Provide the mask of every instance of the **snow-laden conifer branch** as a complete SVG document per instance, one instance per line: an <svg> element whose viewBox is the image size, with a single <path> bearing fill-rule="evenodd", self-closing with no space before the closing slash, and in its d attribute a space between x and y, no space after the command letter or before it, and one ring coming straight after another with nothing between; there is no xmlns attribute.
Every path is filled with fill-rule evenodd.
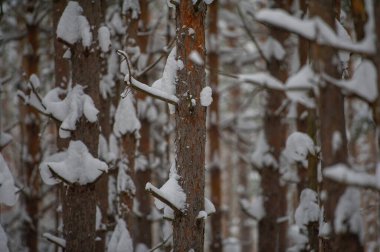
<svg viewBox="0 0 380 252"><path fill-rule="evenodd" d="M60 238L49 233L43 233L45 234L41 235L49 241L64 249L66 248L66 240L62 238Z"/></svg>
<svg viewBox="0 0 380 252"><path fill-rule="evenodd" d="M362 41L356 42L342 40L334 30L319 17L308 19L301 19L294 16L281 9L264 9L255 15L251 14L255 20L264 24L272 26L298 35L306 39L314 42L320 45L328 46L340 50L367 55L374 55L376 50L375 47L374 28L375 24L373 10L373 0L366 0L366 9L368 16L368 20L364 28L366 35Z"/></svg>
<svg viewBox="0 0 380 252"><path fill-rule="evenodd" d="M145 189L153 195L151 196L153 196L165 204L172 209L177 212L184 213L177 204L166 197L165 196L160 189L154 186L150 183L148 182L146 185Z"/></svg>
<svg viewBox="0 0 380 252"><path fill-rule="evenodd" d="M130 64L127 53L121 50L117 50L117 54L123 57L126 62L127 62L128 74L125 76L124 81L127 85L127 87L131 87L142 92L143 92L148 95L163 101L170 104L175 105L178 103L179 99L174 95L165 92L157 88L151 87L144 83L140 82L133 77Z"/></svg>

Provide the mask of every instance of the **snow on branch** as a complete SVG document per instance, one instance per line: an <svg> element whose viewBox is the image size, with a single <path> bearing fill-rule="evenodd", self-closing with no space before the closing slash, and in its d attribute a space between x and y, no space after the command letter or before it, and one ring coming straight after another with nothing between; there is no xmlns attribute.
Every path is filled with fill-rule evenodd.
<svg viewBox="0 0 380 252"><path fill-rule="evenodd" d="M338 182L349 185L363 188L367 188L376 190L380 190L379 182L377 177L372 174L368 174L363 172L358 172L351 169L345 164L341 163L325 168L323 171L324 178L325 177ZM379 174L380 169L378 166L377 170Z"/></svg>
<svg viewBox="0 0 380 252"><path fill-rule="evenodd" d="M337 86L347 93L357 95L361 99L367 102L373 103L377 99L378 95L377 78L378 78L376 68L372 62L368 60L363 60L358 67L354 72L352 79L348 80L338 80L331 77L326 74L322 74L322 78L333 84Z"/></svg>
<svg viewBox="0 0 380 252"><path fill-rule="evenodd" d="M54 154L42 162L39 168L41 176L44 182L49 185L53 185L62 181L68 184L72 184L77 183L81 185L85 185L90 183L94 183L103 173L108 171L108 167L107 164L94 157L89 153L88 149L84 143L80 141L70 141L69 147L66 151Z"/></svg>
<svg viewBox="0 0 380 252"><path fill-rule="evenodd" d="M49 233L43 233L45 234L41 235L49 241L57 245L62 248L66 248L66 240L62 238L60 238Z"/></svg>
<svg viewBox="0 0 380 252"><path fill-rule="evenodd" d="M214 205L209 199L205 197L204 200L204 207L205 209L199 212L197 218L198 219L207 219L207 217L216 212L216 209Z"/></svg>
<svg viewBox="0 0 380 252"><path fill-rule="evenodd" d="M131 66L127 53L121 50L117 50L118 54L123 57L127 64L128 72L125 77L124 81L127 85L127 87L131 87L153 97L173 105L177 104L179 100L175 95L175 79L177 70L181 67L183 67L183 62L175 59L176 51L176 47L174 47L168 57L167 62L165 66L162 78L153 83L152 87L135 79L132 75Z"/></svg>
<svg viewBox="0 0 380 252"><path fill-rule="evenodd" d="M77 41L82 40L82 45L87 48L91 46L92 40L92 34L91 30L90 25L86 17L82 15L83 11L82 7L80 6L78 2L73 1L69 1L66 7L63 12L61 17L58 23L56 33L59 40L65 44L71 46L77 42Z"/></svg>
<svg viewBox="0 0 380 252"><path fill-rule="evenodd" d="M174 219L174 211L182 213L185 213L186 207L186 195L182 187L178 184L180 177L176 171L175 164L172 164L168 181L160 188L157 188L148 182L145 188L148 191L156 198L155 203L156 206L159 210L164 209L164 217L167 217L169 219Z"/></svg>
<svg viewBox="0 0 380 252"><path fill-rule="evenodd" d="M239 81L244 82L252 84L258 86L275 90L279 90L282 91L286 88L284 88L284 84L279 80L269 74L270 73L264 72L258 72L260 73L248 74L242 74L238 75Z"/></svg>
<svg viewBox="0 0 380 252"><path fill-rule="evenodd" d="M252 203L245 199L241 199L240 202L240 206L242 211L248 216L253 219L258 221L262 219L266 214L265 209L263 203L263 199L260 195L259 197L257 197L253 203Z"/></svg>
<svg viewBox="0 0 380 252"><path fill-rule="evenodd" d="M333 29L320 18L316 17L309 19L301 19L291 15L285 11L280 9L264 9L258 12L255 17L257 21L277 27L296 34L309 40L315 41L319 44L333 47L337 49L347 51L369 55L373 55L376 51L375 42L373 4L373 0L366 0L367 13L369 18L365 27L365 38L361 41L356 43L342 39L340 37Z"/></svg>
<svg viewBox="0 0 380 252"><path fill-rule="evenodd" d="M9 168L3 157L0 152L0 203L2 203L8 206L11 206L15 204L17 200L17 189L14 183L14 180Z"/></svg>

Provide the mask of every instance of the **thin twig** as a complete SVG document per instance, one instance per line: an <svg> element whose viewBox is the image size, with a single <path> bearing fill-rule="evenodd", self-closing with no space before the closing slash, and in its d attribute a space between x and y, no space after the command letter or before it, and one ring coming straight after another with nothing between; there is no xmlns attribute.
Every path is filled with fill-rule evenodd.
<svg viewBox="0 0 380 252"><path fill-rule="evenodd" d="M160 248L166 244L170 239L173 235L173 233L172 233L160 243L156 245L156 246L149 250L149 252L152 252L158 249L159 248Z"/></svg>
<svg viewBox="0 0 380 252"><path fill-rule="evenodd" d="M237 5L237 9L240 17L242 21L244 30L248 33L247 34L255 45L258 51L258 52L263 59L266 63L267 67L269 65L269 61L268 60L265 56L260 46L255 37L251 32L247 24L242 11L239 6L240 5Z"/></svg>

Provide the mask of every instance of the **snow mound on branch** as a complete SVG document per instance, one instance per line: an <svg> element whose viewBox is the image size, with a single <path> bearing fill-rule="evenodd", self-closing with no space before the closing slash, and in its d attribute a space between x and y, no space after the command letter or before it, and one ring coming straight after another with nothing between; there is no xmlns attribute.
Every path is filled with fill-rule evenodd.
<svg viewBox="0 0 380 252"><path fill-rule="evenodd" d="M307 94L313 87L312 80L316 78L315 74L309 65L304 65L298 72L293 75L287 80L285 85L287 90L286 93L288 97L292 100L301 104L309 108L315 108L316 105L314 100Z"/></svg>
<svg viewBox="0 0 380 252"><path fill-rule="evenodd" d="M361 198L359 190L355 188L347 188L343 195L340 198L337 206L335 210L335 214L334 225L336 233L343 233L350 232L358 235L362 242L364 238L364 226L363 221L361 215Z"/></svg>
<svg viewBox="0 0 380 252"><path fill-rule="evenodd" d="M262 219L266 214L265 209L263 203L263 198L260 196L259 196L252 202L249 201L245 199L242 199L240 202L241 206L249 215L253 217L258 221Z"/></svg>
<svg viewBox="0 0 380 252"><path fill-rule="evenodd" d="M201 105L206 107L210 105L211 104L213 100L212 95L212 89L208 86L207 86L203 88L200 94Z"/></svg>
<svg viewBox="0 0 380 252"><path fill-rule="evenodd" d="M84 115L87 120L92 123L97 122L97 115L99 112L96 108L92 99L92 98L84 93L84 88L80 85L75 85L67 94L65 98L61 100L60 96L66 92L60 88L55 88L48 92L42 101L46 108L46 112L52 115L56 119L62 122L59 129L59 136L62 138L67 138L71 135L70 131L74 131L76 128L76 122Z"/></svg>
<svg viewBox="0 0 380 252"><path fill-rule="evenodd" d="M354 71L353 78L349 80L337 80L325 74L323 76L326 80L332 83L341 88L345 91L349 93L353 93L366 100L370 102L374 102L378 96L377 79L378 78L376 68L372 62L368 60L363 60L356 70Z"/></svg>
<svg viewBox="0 0 380 252"><path fill-rule="evenodd" d="M252 164L258 169L260 169L266 166L269 166L278 167L278 163L272 154L271 154L269 145L268 144L265 135L263 131L262 130L259 134L257 142L254 153L252 154L251 159Z"/></svg>
<svg viewBox="0 0 380 252"><path fill-rule="evenodd" d="M12 140L12 136L9 134L4 132L0 132L0 149L4 147L9 144Z"/></svg>
<svg viewBox="0 0 380 252"><path fill-rule="evenodd" d="M300 199L300 203L295 212L295 220L297 225L301 228L303 228L311 222L317 222L319 218L320 211L319 206L317 200L317 193L314 191L310 189L305 189L301 192Z"/></svg>
<svg viewBox="0 0 380 252"><path fill-rule="evenodd" d="M14 184L14 180L9 168L2 155L0 153L0 203L2 203L8 206L11 206L15 204L17 199L17 195L16 193L17 189Z"/></svg>
<svg viewBox="0 0 380 252"><path fill-rule="evenodd" d="M127 95L122 99L120 99L115 115L115 121L113 129L114 133L116 137L120 137L128 133L132 133L136 132L141 128L141 124L137 116L136 111L134 104L134 100L133 96L131 92L127 92Z"/></svg>
<svg viewBox="0 0 380 252"><path fill-rule="evenodd" d="M152 84L152 88L155 88L160 90L170 95L175 95L176 91L176 83L177 71L182 69L184 66L182 61L180 60L176 60L176 47L173 47L167 59L165 67L161 78L157 80ZM170 105L169 108L171 114L173 114L175 110L174 106Z"/></svg>
<svg viewBox="0 0 380 252"><path fill-rule="evenodd" d="M83 142L79 141L71 141L67 150L67 151L55 154L45 161L40 166L40 173L43 180L46 184L52 185L58 183L60 180L71 184L76 183L83 185L95 182L98 177L109 170L107 164L92 156Z"/></svg>
<svg viewBox="0 0 380 252"><path fill-rule="evenodd" d="M82 16L83 10L81 6L80 6L78 2L73 1L69 1L58 23L56 33L57 37L65 41L70 44L74 44L80 40L82 40L82 45L85 47L90 47L92 40L92 35L90 25L86 17Z"/></svg>
<svg viewBox="0 0 380 252"><path fill-rule="evenodd" d="M7 247L8 241L8 239L6 234L2 226L0 224L0 251L5 252L9 252L8 245Z"/></svg>
<svg viewBox="0 0 380 252"><path fill-rule="evenodd" d="M116 226L109 242L107 251L110 252L118 252L133 251L133 242L129 232L128 232L126 224L123 219L119 219L117 220L117 224Z"/></svg>
<svg viewBox="0 0 380 252"><path fill-rule="evenodd" d="M98 30L98 37L99 45L101 49L101 51L105 53L108 52L111 44L110 35L111 37L110 32L107 26L101 26Z"/></svg>
<svg viewBox="0 0 380 252"><path fill-rule="evenodd" d="M151 190L158 194L174 205L178 209L183 211L186 207L186 195L179 183L178 184L180 177L177 173L175 168L175 164L173 164L170 173L168 181L159 189L155 187L149 183L146 184L146 190ZM155 206L160 210L164 209L164 216L172 218L174 217L174 213L172 209L164 203L158 199L155 199Z"/></svg>
<svg viewBox="0 0 380 252"><path fill-rule="evenodd" d="M255 85L275 90L284 90L284 86L282 82L277 79L266 72L258 72L260 73L248 74L241 74L238 76L240 81L254 84Z"/></svg>
<svg viewBox="0 0 380 252"><path fill-rule="evenodd" d="M307 160L307 156L309 153L314 155L315 153L315 148L313 140L306 134L304 133L298 132L294 132L287 138L285 152L286 155L291 161L296 162L301 162L305 160Z"/></svg>

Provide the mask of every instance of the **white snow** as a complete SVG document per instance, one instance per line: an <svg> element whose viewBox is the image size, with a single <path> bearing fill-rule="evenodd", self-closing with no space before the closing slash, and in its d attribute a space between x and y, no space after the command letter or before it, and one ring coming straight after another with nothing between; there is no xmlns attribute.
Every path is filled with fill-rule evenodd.
<svg viewBox="0 0 380 252"><path fill-rule="evenodd" d="M140 3L139 0L123 0L123 3L122 8L123 14L127 14L130 10L133 19L137 19L139 14L141 13L140 7Z"/></svg>
<svg viewBox="0 0 380 252"><path fill-rule="evenodd" d="M204 204L205 208L205 212L209 215L216 212L216 210L214 205L209 199L205 197L205 201Z"/></svg>
<svg viewBox="0 0 380 252"><path fill-rule="evenodd" d="M317 193L314 191L310 189L306 188L301 193L300 198L300 202L295 212L295 221L298 226L303 229L305 229L309 222L317 222L319 219L320 211L317 199Z"/></svg>
<svg viewBox="0 0 380 252"><path fill-rule="evenodd" d="M124 220L123 219L119 219L117 220L117 224L116 226L109 242L107 251L110 252L118 252L133 251L133 242Z"/></svg>
<svg viewBox="0 0 380 252"><path fill-rule="evenodd" d="M333 31L330 26L323 21L320 17L316 17L309 19L305 19L303 20L292 15L281 9L262 9L255 16L258 21L282 28L310 40L316 40L318 44L337 47L343 50L368 53L373 53L376 51L374 41L374 20L373 11L371 8L373 0L365 0L367 11L369 17L365 29L366 36L363 40L357 43L352 42L346 39L342 39L342 34L338 34Z"/></svg>
<svg viewBox="0 0 380 252"><path fill-rule="evenodd" d="M158 194L174 205L178 209L183 211L186 207L186 195L179 183L180 176L176 173L175 164L173 164L170 173L169 178L161 188L159 189L155 187L150 183L147 183L145 189L147 190L151 190ZM155 204L158 209L164 209L164 216L173 216L173 209L169 208L166 204L155 198Z"/></svg>
<svg viewBox="0 0 380 252"><path fill-rule="evenodd" d="M336 153L342 146L343 142L341 132L337 131L335 131L333 132L332 141L332 147L333 153Z"/></svg>
<svg viewBox="0 0 380 252"><path fill-rule="evenodd" d="M323 173L324 177L343 183L350 185L355 185L359 186L377 188L378 186L376 177L370 174L365 173L357 172L351 169L346 164L340 163L335 165L327 167L323 170Z"/></svg>
<svg viewBox="0 0 380 252"><path fill-rule="evenodd" d="M12 136L9 134L4 132L0 132L0 149L4 147L9 144L12 140Z"/></svg>
<svg viewBox="0 0 380 252"><path fill-rule="evenodd" d="M323 78L341 88L345 91L349 93L353 93L366 100L367 101L371 102L375 101L378 96L377 79L378 78L376 68L373 63L369 60L363 60L362 62L354 72L352 79L348 80L338 80L331 77L323 73Z"/></svg>
<svg viewBox="0 0 380 252"><path fill-rule="evenodd" d="M269 37L265 42L261 44L261 49L266 59L271 59L272 57L276 59L277 60L282 60L285 56L286 53L284 48L283 47L278 41L271 37Z"/></svg>
<svg viewBox="0 0 380 252"><path fill-rule="evenodd" d="M269 166L278 167L278 163L274 157L270 152L270 148L266 140L265 134L262 130L259 134L255 148L255 150L251 157L251 161L255 168L260 169L266 166Z"/></svg>
<svg viewBox="0 0 380 252"><path fill-rule="evenodd" d="M2 203L8 206L11 206L15 204L18 198L16 193L17 189L15 186L13 177L10 171L8 166L0 152L0 203Z"/></svg>
<svg viewBox="0 0 380 252"><path fill-rule="evenodd" d="M81 6L80 6L78 2L73 1L69 1L58 23L56 32L58 37L70 44L74 44L80 40L82 40L82 45L85 47L90 47L92 40L92 34L90 25L86 17L82 16L83 10Z"/></svg>
<svg viewBox="0 0 380 252"><path fill-rule="evenodd" d="M48 240L60 245L61 247L65 248L66 246L66 240L62 238L60 238L49 233L43 233L42 236L46 238Z"/></svg>
<svg viewBox="0 0 380 252"><path fill-rule="evenodd" d="M304 65L299 71L287 79L285 86L286 86L286 93L289 98L294 101L300 103L305 106L309 108L315 108L316 105L314 100L307 94L313 87L312 81L317 77L309 65Z"/></svg>
<svg viewBox="0 0 380 252"><path fill-rule="evenodd" d="M75 85L67 94L65 98L62 101L59 96L66 92L60 88L55 88L48 92L42 101L46 108L46 112L52 115L56 119L63 122L60 126L59 133L60 138L67 138L71 135L70 131L74 131L76 128L76 122L84 115L87 120L92 123L97 122L97 116L99 112L95 107L94 103L91 97L84 93L84 88L80 85Z"/></svg>
<svg viewBox="0 0 380 252"><path fill-rule="evenodd" d="M201 105L206 107L210 105L211 104L213 100L212 95L212 91L211 87L207 86L201 90L200 96L201 104Z"/></svg>
<svg viewBox="0 0 380 252"><path fill-rule="evenodd" d="M132 93L128 92L125 98L120 99L115 115L115 122L113 127L113 131L115 135L115 136L120 137L128 133L134 133L139 131L141 127L141 124L137 116L136 111L134 104L134 98Z"/></svg>
<svg viewBox="0 0 380 252"><path fill-rule="evenodd" d="M32 74L29 78L29 81L34 88L37 89L41 86L41 85L40 81L36 74Z"/></svg>
<svg viewBox="0 0 380 252"><path fill-rule="evenodd" d="M261 220L266 214L263 202L263 198L264 197L260 196L256 198L255 199L253 202L249 202L248 200L244 199L241 200L240 203L242 207L249 215L254 217L257 221Z"/></svg>
<svg viewBox="0 0 380 252"><path fill-rule="evenodd" d="M277 79L266 72L257 72L259 73L249 74L241 74L238 76L240 81L242 82L246 82L251 84L267 88L277 90L284 90L284 86L282 82Z"/></svg>
<svg viewBox="0 0 380 252"><path fill-rule="evenodd" d="M152 84L152 88L156 88L156 89L160 90L169 95L173 95L174 96L176 92L176 81L177 71L182 69L184 66L183 67L183 62L180 60L176 60L176 46L175 45L168 56L164 70L161 78L157 80ZM170 113L174 113L174 107L169 105Z"/></svg>
<svg viewBox="0 0 380 252"><path fill-rule="evenodd" d="M8 245L7 245L8 243L8 239L6 234L2 226L0 224L0 251L5 252L9 252Z"/></svg>
<svg viewBox="0 0 380 252"><path fill-rule="evenodd" d="M126 162L119 162L118 168L117 185L117 190L119 193L124 192L126 192L130 194L131 195L135 195L136 189L135 185L132 178L131 177L127 172L129 169L128 164L127 166Z"/></svg>
<svg viewBox="0 0 380 252"><path fill-rule="evenodd" d="M313 140L306 134L305 133L297 132L293 132L287 139L286 144L285 153L289 160L293 162L301 162L308 159L307 158L307 157L309 153L314 155L315 153L315 148Z"/></svg>
<svg viewBox="0 0 380 252"><path fill-rule="evenodd" d="M288 231L288 237L290 245L289 248L285 251L290 252L296 252L305 251L307 243L308 243L308 237L304 234L299 226L295 225L291 225Z"/></svg>
<svg viewBox="0 0 380 252"><path fill-rule="evenodd" d="M360 193L359 189L349 187L340 198L337 206L335 210L334 227L336 233L345 233L349 231L351 233L357 234L362 242L364 238L364 226L363 221L361 215L361 200Z"/></svg>
<svg viewBox="0 0 380 252"><path fill-rule="evenodd" d="M192 50L189 56L189 59L194 63L197 65L201 66L204 65L204 62L201 56L198 52L199 51L193 50Z"/></svg>
<svg viewBox="0 0 380 252"><path fill-rule="evenodd" d="M40 173L42 178L45 183L50 185L58 183L58 179L70 183L76 183L83 185L94 182L99 176L108 171L108 167L107 164L92 156L83 142L79 141L70 141L67 151L56 154L46 161L43 162L40 166ZM55 178L53 172L58 176ZM50 161L52 159L55 161Z"/></svg>
<svg viewBox="0 0 380 252"><path fill-rule="evenodd" d="M109 51L111 43L110 36L110 32L107 26L101 26L98 30L98 37L99 45L102 51L103 52L105 53Z"/></svg>

